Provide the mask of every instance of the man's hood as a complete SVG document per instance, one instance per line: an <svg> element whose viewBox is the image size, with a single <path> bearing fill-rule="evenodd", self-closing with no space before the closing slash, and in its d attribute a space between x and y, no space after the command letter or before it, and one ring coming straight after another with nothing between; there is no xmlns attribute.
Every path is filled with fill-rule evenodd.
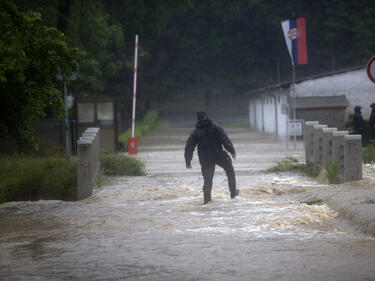
<svg viewBox="0 0 375 281"><path fill-rule="evenodd" d="M196 128L204 128L212 125L213 123L210 119L206 118L208 119L203 119L198 121L196 124Z"/></svg>

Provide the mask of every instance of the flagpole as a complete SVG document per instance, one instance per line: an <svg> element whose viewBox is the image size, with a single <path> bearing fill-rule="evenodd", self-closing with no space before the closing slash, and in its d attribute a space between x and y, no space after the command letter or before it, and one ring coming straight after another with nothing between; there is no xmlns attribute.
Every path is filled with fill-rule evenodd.
<svg viewBox="0 0 375 281"><path fill-rule="evenodd" d="M301 65L308 64L307 52L306 43L306 24L305 17L300 17L288 20L282 21L281 24L285 39L288 50L291 57L292 63L292 82L290 86L290 100L292 107L293 113L289 112L289 116L288 121L292 118L293 126L295 126L296 114L296 93L295 86L296 80L295 65ZM296 150L296 139L297 137L296 132L293 132L294 138L294 147ZM289 143L289 132L287 137Z"/></svg>
<svg viewBox="0 0 375 281"><path fill-rule="evenodd" d="M293 120L295 123L296 117L296 100L295 83L295 66L293 63L292 68L292 77L293 75L292 82L292 87L293 105ZM294 134L294 149L296 149L296 134Z"/></svg>

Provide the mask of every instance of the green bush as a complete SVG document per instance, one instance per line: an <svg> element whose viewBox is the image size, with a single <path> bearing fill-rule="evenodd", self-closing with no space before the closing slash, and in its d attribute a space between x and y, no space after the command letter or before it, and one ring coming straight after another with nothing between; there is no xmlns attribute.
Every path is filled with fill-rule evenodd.
<svg viewBox="0 0 375 281"><path fill-rule="evenodd" d="M366 163L371 163L375 162L375 145L374 141L371 141L367 146L362 148L363 162Z"/></svg>
<svg viewBox="0 0 375 281"><path fill-rule="evenodd" d="M293 171L297 171L302 173L310 177L314 177L318 176L318 170L311 165L302 163L301 163L295 158L290 156L288 157L287 157L281 161L277 161L277 165L268 169L267 172L278 172Z"/></svg>
<svg viewBox="0 0 375 281"><path fill-rule="evenodd" d="M332 161L331 161L325 165L326 175L327 178L329 183L332 184L337 184L341 181L340 180L338 177L338 171L339 169L338 162L334 160Z"/></svg>
<svg viewBox="0 0 375 281"><path fill-rule="evenodd" d="M57 199L64 200L76 200L77 178L77 162L75 157L69 161L61 158L59 159L52 159L47 161L47 165L48 173L46 173L41 184L40 193L40 199L53 200Z"/></svg>
<svg viewBox="0 0 375 281"><path fill-rule="evenodd" d="M159 111L155 109L156 110L152 110L148 111L143 121L138 122L136 123L135 132L135 137L139 140L140 140L142 136L146 135L148 133L153 129L159 126L161 121L160 122L159 115ZM118 141L119 139L119 144L120 150L125 151L129 150L128 149L128 140L131 136L131 128L129 128L129 129L119 136Z"/></svg>
<svg viewBox="0 0 375 281"><path fill-rule="evenodd" d="M76 160L69 160L62 158L36 158L20 156L14 156L10 157L0 157L0 202L47 199L68 200L74 200L76 197L77 173L77 164Z"/></svg>
<svg viewBox="0 0 375 281"><path fill-rule="evenodd" d="M304 164L299 163L297 159L293 157L287 157L281 161L277 161L277 165L273 167L268 169L267 172L281 172L285 171L300 170L302 167L303 169Z"/></svg>
<svg viewBox="0 0 375 281"><path fill-rule="evenodd" d="M77 162L76 158L67 159L59 157L36 157L14 156L0 156L0 203L11 201L37 200L41 199L48 200L76 200L77 178ZM101 167L105 175L123 175L136 176L145 174L145 168L143 163L137 159L126 155L108 154L102 154L101 159ZM99 184L103 180L101 173L98 178Z"/></svg>
<svg viewBox="0 0 375 281"><path fill-rule="evenodd" d="M105 175L119 175L136 176L145 175L145 169L144 165L141 161L136 158L127 155L115 154L101 154L101 168Z"/></svg>

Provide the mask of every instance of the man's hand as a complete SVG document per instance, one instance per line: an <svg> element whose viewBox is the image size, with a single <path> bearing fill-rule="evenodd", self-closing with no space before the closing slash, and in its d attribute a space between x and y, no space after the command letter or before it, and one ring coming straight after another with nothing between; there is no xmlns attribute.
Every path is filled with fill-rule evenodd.
<svg viewBox="0 0 375 281"><path fill-rule="evenodd" d="M236 159L236 154L231 154L232 158L235 159Z"/></svg>
<svg viewBox="0 0 375 281"><path fill-rule="evenodd" d="M186 165L187 170L188 169L191 169L192 168L191 163L190 165Z"/></svg>

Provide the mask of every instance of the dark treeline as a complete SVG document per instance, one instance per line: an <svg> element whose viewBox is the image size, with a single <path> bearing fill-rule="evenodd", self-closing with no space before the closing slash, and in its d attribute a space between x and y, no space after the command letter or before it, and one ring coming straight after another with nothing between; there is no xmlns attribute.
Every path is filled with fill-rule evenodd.
<svg viewBox="0 0 375 281"><path fill-rule="evenodd" d="M98 91L113 95L123 95L131 92L134 39L136 32L140 37L140 92L149 99L158 98L162 99L173 93L186 90L188 86L203 87L228 87L239 90L252 89L275 83L277 78L277 59L280 63L282 81L290 80L290 59L285 44L280 24L281 21L296 16L305 16L307 23L307 37L309 60L309 65L297 68L297 76L303 76L364 64L375 52L375 2L370 0L318 0L314 1L300 0L267 0L237 0L233 1L221 0L185 0L181 1L165 0L126 0L122 1L104 0L36 0L32 1L14 1L22 9L32 9L41 13L45 24L55 26L65 34L70 45L84 50L87 54L80 61L80 80L74 88L77 95L89 94Z"/></svg>
<svg viewBox="0 0 375 281"><path fill-rule="evenodd" d="M297 67L297 78L365 64L375 52L375 1L371 0L266 0L179 0L124 0L120 1L106 0L17 0L12 2L22 11L32 10L41 13L43 25L57 28L64 34L69 47L75 47L84 52L77 61L79 68L79 79L69 85L69 89L77 97L98 93L120 97L122 111L130 113L133 80L134 38L136 33L140 35L138 114L143 114L151 105L177 97L190 97L193 92L201 94L209 90L219 89L231 95L277 83L277 65L279 64L281 82L291 80L291 65L289 55L284 41L280 21L294 17L305 16L307 24L307 37L309 65Z"/></svg>

